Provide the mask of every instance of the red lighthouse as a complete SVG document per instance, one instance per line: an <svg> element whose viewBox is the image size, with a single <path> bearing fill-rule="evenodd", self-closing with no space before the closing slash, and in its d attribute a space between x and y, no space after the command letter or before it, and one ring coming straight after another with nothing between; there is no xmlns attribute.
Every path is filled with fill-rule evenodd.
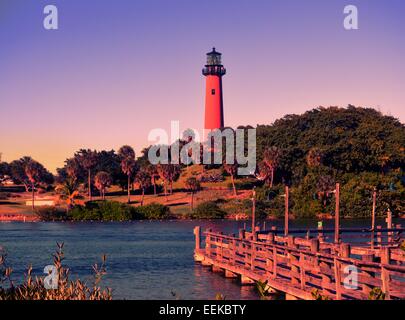
<svg viewBox="0 0 405 320"><path fill-rule="evenodd" d="M205 110L205 123L204 128L208 130L212 130L222 128L224 127L223 97L222 86L222 76L226 74L226 70L221 63L221 57L222 53L217 52L214 47L211 52L207 53L207 63L202 71L203 74L206 78L206 87Z"/></svg>

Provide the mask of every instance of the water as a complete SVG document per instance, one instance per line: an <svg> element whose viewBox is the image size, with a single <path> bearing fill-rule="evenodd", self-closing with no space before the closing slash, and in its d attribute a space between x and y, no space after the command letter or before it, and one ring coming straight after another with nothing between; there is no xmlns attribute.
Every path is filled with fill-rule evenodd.
<svg viewBox="0 0 405 320"><path fill-rule="evenodd" d="M228 299L257 299L258 297L253 287L241 287L236 280L227 279L194 262L193 258L194 242L193 228L197 225L226 233L237 233L245 222L227 221L161 221L147 222L135 221L137 222L85 223L0 223L0 245L7 253L7 262L13 269L13 278L17 283L21 280L28 266L32 263L34 275L41 275L44 267L52 263L52 254L56 249L56 242L64 242L65 259L63 264L71 269L72 276L87 280L91 285L92 265L96 262L100 263L102 254L107 254L107 273L101 285L113 288L113 299L214 299L217 293L222 293ZM316 221L293 221L291 227L316 228ZM368 221L347 221L342 223L346 227L365 227L369 225ZM267 227L271 224L281 226L282 222L267 222ZM328 221L324 228L333 225L333 221Z"/></svg>

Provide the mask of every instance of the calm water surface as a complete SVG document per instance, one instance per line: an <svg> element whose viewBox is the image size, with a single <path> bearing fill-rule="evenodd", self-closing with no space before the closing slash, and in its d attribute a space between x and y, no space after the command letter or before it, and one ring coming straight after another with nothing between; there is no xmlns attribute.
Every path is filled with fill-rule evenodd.
<svg viewBox="0 0 405 320"><path fill-rule="evenodd" d="M193 227L198 225L227 233L237 233L245 222L225 221L187 221L138 222L112 223L0 223L0 248L7 252L8 265L13 268L13 279L17 282L21 279L28 265L32 264L35 275L42 275L43 267L52 263L52 254L56 249L56 242L64 242L65 259L63 264L69 267L73 277L80 277L91 282L92 266L95 262L100 262L102 254L107 254L107 273L101 285L113 288L113 298L121 299L214 299L217 292L224 294L227 299L257 299L257 295L252 287L241 287L237 282L212 273L206 268L194 263L193 257L194 243ZM292 227L316 228L316 221L292 222ZM349 221L342 224L349 227L368 226L368 221ZM334 221L328 221L325 227L332 226ZM282 222L271 222L280 226Z"/></svg>

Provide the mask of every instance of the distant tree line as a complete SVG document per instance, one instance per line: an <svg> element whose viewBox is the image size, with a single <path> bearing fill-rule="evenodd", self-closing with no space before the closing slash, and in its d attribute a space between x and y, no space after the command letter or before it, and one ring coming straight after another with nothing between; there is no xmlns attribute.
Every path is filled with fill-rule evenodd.
<svg viewBox="0 0 405 320"><path fill-rule="evenodd" d="M341 183L341 207L344 215L352 217L368 217L371 212L372 192L377 191L377 214L382 216L389 209L398 214L404 214L405 208L405 126L398 120L390 116L385 116L373 109L356 107L350 105L346 108L331 107L327 108L320 107L299 115L288 115L270 125L257 125L257 168L250 178L237 176L238 163L217 165L204 165L202 170L217 168L223 169L223 175L230 175L232 192L237 195L237 188L257 188L258 208L265 215L283 215L284 209L283 193L285 184L290 186L290 207L293 214L298 217L314 217L318 214L333 214L335 182ZM136 182L142 195L141 206L146 192L156 194L162 191L167 195L173 192L173 183L179 179L183 165L177 164L169 158L169 164L152 165L148 159L149 147L144 149L138 157L130 146L124 145L117 151L81 149L65 161L64 167L58 169L55 177L36 161L29 157L24 157L10 163L0 162L0 177L8 175L17 184L24 185L27 191L35 192L41 188L50 188L56 181L56 189L67 202L69 210L75 206L75 200L80 194L86 193L88 200L92 200L95 191L105 200L106 190L112 185L117 185L127 192L127 202L131 203L131 190ZM202 178L190 177L183 186L190 191L192 209L194 195L201 187ZM192 143L195 135L191 130L186 130L178 142L180 147ZM204 148L200 148L199 157L203 157ZM238 129L249 129L254 127L242 126Z"/></svg>
<svg viewBox="0 0 405 320"><path fill-rule="evenodd" d="M307 112L302 115L288 115L270 125L257 125L258 168L257 177L265 183L261 191L261 197L273 213L282 214L282 197L284 184L291 186L291 209L296 216L313 217L318 213L333 213L334 201L333 193L336 181L341 183L341 207L344 215L355 217L365 217L370 215L371 209L372 194L375 189L378 195L377 204L377 214L382 215L389 209L398 214L405 213L405 181L404 177L405 159L405 126L398 120L390 116L385 116L373 109L355 107L350 105L346 108L331 107L327 108L320 107Z"/></svg>

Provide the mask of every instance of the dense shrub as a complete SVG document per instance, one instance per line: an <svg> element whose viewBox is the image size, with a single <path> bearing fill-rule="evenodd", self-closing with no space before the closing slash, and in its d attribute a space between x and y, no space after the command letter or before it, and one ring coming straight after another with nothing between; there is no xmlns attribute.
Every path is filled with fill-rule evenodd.
<svg viewBox="0 0 405 320"><path fill-rule="evenodd" d="M226 212L221 209L215 202L211 201L206 201L208 202L203 202L198 205L192 213L191 215L193 218L200 219L220 219L225 217L226 213Z"/></svg>
<svg viewBox="0 0 405 320"><path fill-rule="evenodd" d="M155 203L151 204L134 208L133 217L136 219L148 219L152 220L157 219L165 219L170 217L170 211L169 207L166 206L161 204Z"/></svg>
<svg viewBox="0 0 405 320"><path fill-rule="evenodd" d="M267 216L277 217L279 218L284 216L285 210L284 186L280 185L276 185L271 188L265 185L261 187L256 188L256 196L257 200L256 207L256 211L258 216L263 218ZM290 207L291 209L293 201L290 198Z"/></svg>
<svg viewBox="0 0 405 320"><path fill-rule="evenodd" d="M89 209L84 206L77 205L71 210L69 212L68 218L75 221L79 221L92 220L98 221L101 220L101 215L100 217L99 211L95 210Z"/></svg>
<svg viewBox="0 0 405 320"><path fill-rule="evenodd" d="M35 210L36 215L38 216L40 220L45 221L59 221L66 220L67 216L66 211L60 208L58 208L54 206L45 206L41 207L37 207Z"/></svg>
<svg viewBox="0 0 405 320"><path fill-rule="evenodd" d="M97 208L102 218L102 220L116 220L120 221L131 220L132 218L132 207L131 207L126 204L118 202L110 201L103 201L98 203L98 208Z"/></svg>
<svg viewBox="0 0 405 320"><path fill-rule="evenodd" d="M85 206L77 206L72 209L69 213L69 217L73 220L84 220L107 221L125 221L133 219L133 208L123 203L112 201L98 201L96 202L87 202Z"/></svg>
<svg viewBox="0 0 405 320"><path fill-rule="evenodd" d="M96 202L87 202L85 206L75 206L69 213L69 218L76 221L90 220L97 221L123 221L149 219L166 219L170 217L170 209L166 206L160 204L154 203L145 206L133 207L123 203L112 201L98 201Z"/></svg>
<svg viewBox="0 0 405 320"><path fill-rule="evenodd" d="M377 194L377 201L376 212L377 216L385 216L388 208L396 215L405 212L405 188L401 180L400 175L392 174L388 174L384 175L376 173L365 172L357 175L347 174L341 178L344 182L341 188L341 209L344 215L361 218L371 216L372 206L372 195L374 188L376 188Z"/></svg>
<svg viewBox="0 0 405 320"><path fill-rule="evenodd" d="M227 213L228 215L245 214L250 217L252 213L252 199L232 199L228 201L219 205L219 208ZM263 201L257 200L255 210L256 218L261 219L266 219L268 215L272 214L270 206L266 205Z"/></svg>

